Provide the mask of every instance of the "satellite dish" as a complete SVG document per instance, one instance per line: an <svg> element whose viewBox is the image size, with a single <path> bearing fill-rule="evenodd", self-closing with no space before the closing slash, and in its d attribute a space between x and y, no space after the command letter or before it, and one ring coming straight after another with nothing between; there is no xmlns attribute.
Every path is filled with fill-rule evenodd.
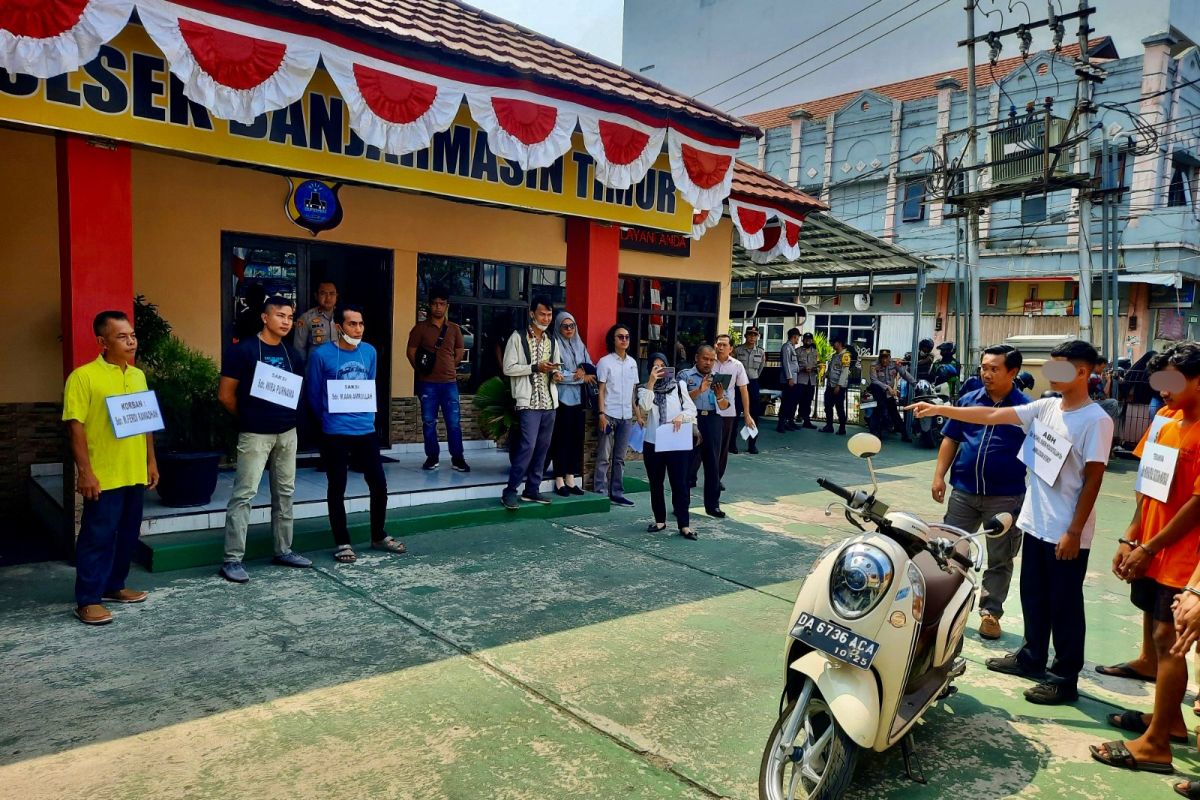
<svg viewBox="0 0 1200 800"><path fill-rule="evenodd" d="M853 301L854 306L857 311L867 311L871 306L872 302L872 298L870 294L854 294Z"/></svg>

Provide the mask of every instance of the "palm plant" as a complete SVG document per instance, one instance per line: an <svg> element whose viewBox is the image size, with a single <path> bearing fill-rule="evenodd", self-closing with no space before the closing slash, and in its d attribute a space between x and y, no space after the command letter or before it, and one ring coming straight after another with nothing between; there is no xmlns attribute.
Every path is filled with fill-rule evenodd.
<svg viewBox="0 0 1200 800"><path fill-rule="evenodd" d="M509 432L516 426L518 418L514 400L511 393L509 380L498 376L490 379L481 384L475 392L472 402L477 412L480 429L498 444L503 443Z"/></svg>

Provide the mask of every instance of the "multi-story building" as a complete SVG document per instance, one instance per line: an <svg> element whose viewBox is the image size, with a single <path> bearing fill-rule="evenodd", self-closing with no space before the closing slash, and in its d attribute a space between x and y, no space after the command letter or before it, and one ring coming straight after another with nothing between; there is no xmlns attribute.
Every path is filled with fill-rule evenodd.
<svg viewBox="0 0 1200 800"><path fill-rule="evenodd" d="M741 158L831 204L831 215L934 262L923 304L922 332L940 340L955 336L956 297L965 277L965 223L944 200L944 165L961 157L967 115L966 68L895 81L746 116L767 132L761 140L744 139ZM1089 58L1104 69L1105 79L1095 87L1090 171L1100 174L1098 155L1106 139L1115 154L1111 178L1119 188L1115 253L1120 274L1118 355L1137 355L1163 342L1200 335L1194 298L1200 267L1200 225L1195 194L1200 163L1200 51L1179 29L1167 24L1166 31L1143 39L1141 52L1122 59L1108 36L1090 41ZM1077 333L1080 217L1077 190L1063 190L995 201L984 207L979 254L981 337L986 344L1015 334ZM978 124L990 129L1052 100L1054 116L1067 120L1075 107L1077 44L990 63L982 46L976 78ZM913 284L874 283L870 308L856 308L851 295L863 293L863 286L808 283L771 286L771 292L801 296L811 305L807 326L822 330L846 330L873 349L882 345L904 352L912 340ZM1100 314L1101 210L1096 204L1088 223L1097 280L1092 292L1094 310ZM986 169L980 174L983 187L1001 176ZM981 132L980 156L988 153L988 131ZM1100 342L1100 317L1095 322L1095 341Z"/></svg>

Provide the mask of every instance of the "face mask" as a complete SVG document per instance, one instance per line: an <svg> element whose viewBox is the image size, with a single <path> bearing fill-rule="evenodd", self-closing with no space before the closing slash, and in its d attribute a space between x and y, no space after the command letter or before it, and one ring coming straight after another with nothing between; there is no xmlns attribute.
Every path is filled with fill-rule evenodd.
<svg viewBox="0 0 1200 800"><path fill-rule="evenodd" d="M341 340L348 344L352 347L356 347L362 342L362 338L354 338L344 334L343 335Z"/></svg>
<svg viewBox="0 0 1200 800"><path fill-rule="evenodd" d="M548 328L548 324L543 324L534 319L533 322L533 326L539 331L544 331Z"/></svg>

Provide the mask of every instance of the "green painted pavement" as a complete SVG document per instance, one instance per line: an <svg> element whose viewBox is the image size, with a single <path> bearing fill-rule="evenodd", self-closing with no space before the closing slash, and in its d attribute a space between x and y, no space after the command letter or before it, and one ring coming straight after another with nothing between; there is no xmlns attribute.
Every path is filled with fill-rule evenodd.
<svg viewBox="0 0 1200 800"><path fill-rule="evenodd" d="M501 798L754 797L759 756L775 713L782 680L782 629L805 568L819 549L848 535L844 521L822 513L830 496L814 487L817 475L848 484L865 483L865 467L843 451L845 440L807 431L780 436L765 431L760 456L736 455L725 478L727 521L694 515L699 542L646 532L648 498L640 494L637 508L546 521L522 514L480 526L411 537L409 557L364 553L356 565L336 565L326 549L313 554L319 569L302 572L253 563L248 586L227 585L207 569L135 576L130 583L154 589L145 606L116 609L117 624L90 630L69 619L70 571L61 565L36 565L0 571L0 693L0 794L24 797L328 797ZM1020 616L1014 590L1001 643L983 643L971 633L962 691L929 714L917 737L928 786L907 783L898 751L864 756L851 798L1168 797L1168 779L1101 768L1088 757L1087 745L1119 736L1102 719L1115 708L1149 706L1147 686L1090 674L1083 680L1084 699L1075 707L1045 709L1024 703L1022 681L984 671L982 660L1019 642ZM1112 546L1132 511L1130 464L1121 462L1107 476L1088 584L1089 658L1108 664L1133 655L1140 630L1121 583L1107 571ZM890 442L878 461L883 496L895 506L932 516L939 510L927 493L933 453ZM1200 775L1194 748L1176 747L1176 764L1185 774Z"/></svg>

